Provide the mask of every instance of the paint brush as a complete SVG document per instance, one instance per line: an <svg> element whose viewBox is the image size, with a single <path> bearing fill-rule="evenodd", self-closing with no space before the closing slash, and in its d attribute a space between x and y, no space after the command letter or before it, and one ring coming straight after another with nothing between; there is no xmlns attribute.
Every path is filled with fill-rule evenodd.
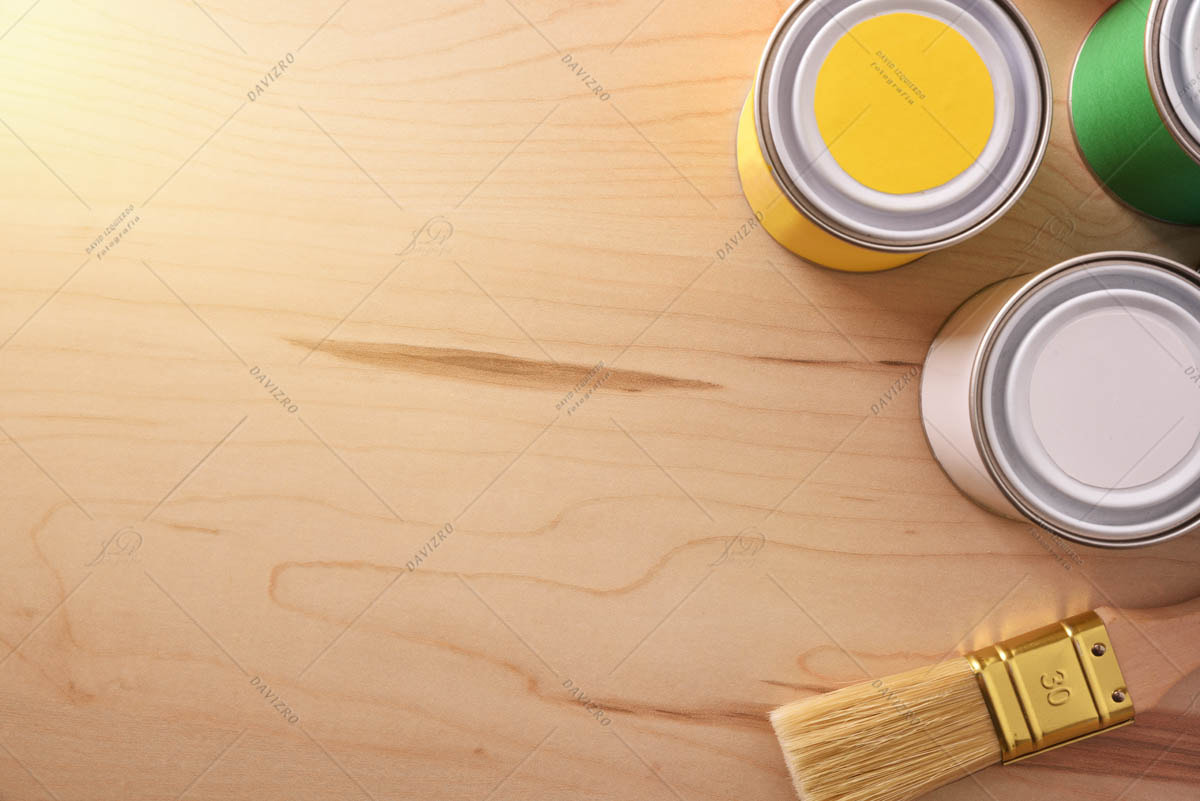
<svg viewBox="0 0 1200 801"><path fill-rule="evenodd" d="M1200 597L1175 607L1129 611L1101 608L990 646L955 660L864 683L788 704L769 715L801 801L909 801L942 785L998 763L1008 764L1134 722L1134 706L1144 711L1156 705L1174 685L1200 666Z"/></svg>

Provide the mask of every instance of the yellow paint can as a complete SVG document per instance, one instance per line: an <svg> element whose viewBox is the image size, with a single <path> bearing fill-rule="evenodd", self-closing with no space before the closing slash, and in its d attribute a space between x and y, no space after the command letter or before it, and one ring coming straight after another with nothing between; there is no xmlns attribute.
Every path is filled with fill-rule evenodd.
<svg viewBox="0 0 1200 801"><path fill-rule="evenodd" d="M744 193L764 228L780 243L803 258L835 269L867 272L893 268L972 237L1007 211L1030 184L1049 142L1052 99L1046 62L1032 29L1007 0L797 0L773 32L738 123L737 160Z"/></svg>

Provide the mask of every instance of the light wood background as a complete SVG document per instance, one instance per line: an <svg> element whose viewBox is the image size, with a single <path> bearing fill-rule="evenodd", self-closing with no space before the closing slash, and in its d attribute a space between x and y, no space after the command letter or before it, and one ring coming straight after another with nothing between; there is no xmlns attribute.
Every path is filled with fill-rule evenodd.
<svg viewBox="0 0 1200 801"><path fill-rule="evenodd" d="M1054 141L1037 182L1012 214L968 245L883 275L842 275L799 262L756 229L721 259L717 255L748 217L733 159L735 119L766 36L786 6L779 1L320 0L122 0L20 0L0 10L0 197L5 255L0 298L0 554L0 797L22 799L789 799L793 793L764 714L783 701L929 662L1099 604L1153 605L1185 600L1200 591L1200 537L1126 554L1066 547L978 509L955 492L929 455L918 419L915 373L941 320L980 286L1081 253L1120 246L1200 261L1200 231L1149 223L1115 205L1076 158L1064 95L1075 49L1106 3L1091 0L1021 1L1045 44L1059 95ZM941 790L934 799L1194 799L1200 775L1200 678L1193 676L1134 728ZM101 257L87 248L128 205L137 223ZM603 100L563 60L568 56L603 86ZM282 60L286 68L250 100L266 69Z"/></svg>

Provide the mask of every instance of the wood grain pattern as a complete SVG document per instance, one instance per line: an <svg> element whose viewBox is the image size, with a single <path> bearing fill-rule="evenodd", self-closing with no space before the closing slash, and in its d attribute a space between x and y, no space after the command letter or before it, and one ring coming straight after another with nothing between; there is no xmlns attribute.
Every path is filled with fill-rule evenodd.
<svg viewBox="0 0 1200 801"><path fill-rule="evenodd" d="M1103 607L1096 611L1104 621L1110 637L1118 650L1123 674L1131 691L1135 693L1142 708L1155 706L1181 681L1200 668L1200 597L1179 605L1145 610L1119 610Z"/></svg>
<svg viewBox="0 0 1200 801"><path fill-rule="evenodd" d="M1105 2L1020 0L1046 46L1060 100L1047 165L1017 209L970 244L883 275L826 272L791 258L758 229L724 252L748 217L732 157L735 119L761 48L785 2L470 0L294 2L44 0L0 9L2 205L7 258L0 274L0 502L5 554L0 606L0 795L23 799L331 798L402 799L790 799L792 792L764 713L797 696L916 666L1105 603L1144 608L1196 596L1200 538L1125 554L1072 548L980 510L956 493L928 454L918 419L915 373L938 326L957 304L987 283L1096 249L1137 248L1197 263L1200 231L1147 222L1113 203L1075 156L1064 94L1075 49ZM1134 728L939 791L934 799L1187 799L1200 780L1200 681L1193 675ZM597 95L564 60L567 55L604 88Z"/></svg>

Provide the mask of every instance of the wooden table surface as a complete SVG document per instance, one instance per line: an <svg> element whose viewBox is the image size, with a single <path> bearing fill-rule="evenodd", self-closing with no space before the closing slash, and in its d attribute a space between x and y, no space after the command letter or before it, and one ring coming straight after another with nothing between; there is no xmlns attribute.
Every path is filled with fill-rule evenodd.
<svg viewBox="0 0 1200 801"><path fill-rule="evenodd" d="M793 795L765 713L792 698L924 664L1099 604L1159 605L1200 591L1200 537L1124 554L1069 546L981 510L955 492L928 453L917 413L917 372L936 328L957 304L988 283L1090 251L1127 247L1198 262L1200 232L1139 219L1107 197L1075 155L1064 96L1075 49L1106 4L1097 0L1020 1L1043 40L1059 94L1053 141L1042 173L1012 214L967 245L886 274L849 276L801 263L748 221L733 159L735 119L762 47L786 3L661 0L203 1L20 0L0 11L3 266L0 302L0 459L4 557L0 609L0 797L18 799L779 799ZM1193 676L1134 728L942 789L935 800L1195 799L1200 775L1200 677Z"/></svg>

